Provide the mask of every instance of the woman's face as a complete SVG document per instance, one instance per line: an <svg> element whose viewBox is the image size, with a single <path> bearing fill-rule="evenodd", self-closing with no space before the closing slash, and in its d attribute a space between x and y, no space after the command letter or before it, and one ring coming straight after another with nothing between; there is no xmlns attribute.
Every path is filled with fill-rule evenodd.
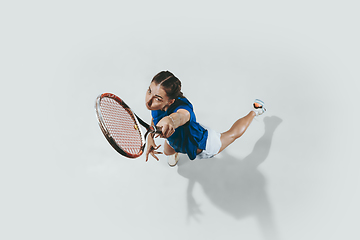
<svg viewBox="0 0 360 240"><path fill-rule="evenodd" d="M166 111L169 106L176 100L172 99L169 99L165 91L161 86L162 85L156 85L153 81L148 88L145 99L146 107L150 110L162 110Z"/></svg>

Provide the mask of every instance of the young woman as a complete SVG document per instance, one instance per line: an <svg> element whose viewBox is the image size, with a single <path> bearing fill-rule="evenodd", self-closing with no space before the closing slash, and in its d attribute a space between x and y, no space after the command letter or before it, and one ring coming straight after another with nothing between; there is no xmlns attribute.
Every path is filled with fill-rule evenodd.
<svg viewBox="0 0 360 240"><path fill-rule="evenodd" d="M162 71L153 78L146 95L145 101L148 109L151 110L153 124L162 128L162 134L158 136L166 139L164 147L164 154L168 156L168 161L170 166L175 166L178 161L178 153L185 153L192 161L196 158L211 158L222 151L238 138L242 136L254 118L255 117L262 114L266 111L264 104L261 100L256 99L253 105L253 109L244 117L236 121L229 130L221 134L199 124L194 113L192 104L184 97L181 91L181 81L169 71ZM159 160L156 154L162 154L157 151L160 146L155 145L154 137L154 133L148 137L147 145L146 162L150 153L155 159Z"/></svg>

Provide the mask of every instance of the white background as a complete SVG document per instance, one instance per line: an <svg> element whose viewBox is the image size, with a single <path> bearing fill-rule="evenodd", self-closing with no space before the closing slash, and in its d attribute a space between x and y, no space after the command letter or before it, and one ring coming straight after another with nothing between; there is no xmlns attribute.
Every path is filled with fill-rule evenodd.
<svg viewBox="0 0 360 240"><path fill-rule="evenodd" d="M315 239L359 239L358 221L360 210L358 139L359 55L359 4L355 1L261 1L38 1L7 1L0 4L0 67L2 102L1 120L0 215L0 239L158 239L272 239L292 240ZM112 92L122 97L140 117L149 121L150 115L144 104L145 92L153 75L162 70L170 70L182 80L184 93L194 105L199 122L221 132L227 130L234 121L248 113L253 99L260 98L266 102L268 113L252 123L245 135L217 157L208 160L192 161L183 156L178 166L170 169L163 155L159 163L153 159L146 163L144 156L134 160L127 159L115 152L105 140L97 124L94 108L95 97L102 92Z"/></svg>

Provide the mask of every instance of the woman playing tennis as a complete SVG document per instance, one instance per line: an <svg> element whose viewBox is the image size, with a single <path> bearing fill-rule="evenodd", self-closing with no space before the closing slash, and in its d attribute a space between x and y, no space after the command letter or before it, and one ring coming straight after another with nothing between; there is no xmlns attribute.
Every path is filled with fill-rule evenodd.
<svg viewBox="0 0 360 240"><path fill-rule="evenodd" d="M164 149L164 154L168 156L168 162L170 166L175 166L179 160L178 153L187 154L191 160L197 159L210 158L221 152L238 138L242 136L254 118L262 114L266 111L264 104L261 100L256 99L253 104L253 109L244 117L236 121L229 130L223 133L218 133L211 129L203 126L198 123L195 116L192 105L183 95L181 91L181 81L169 71L162 71L153 77L145 98L147 108L151 110L152 118L152 124L162 127L162 133L159 137L166 138ZM160 147L155 144L154 138L155 134L151 134L148 138L147 143L146 162L150 153L155 159L159 160L156 154L162 154L156 150Z"/></svg>

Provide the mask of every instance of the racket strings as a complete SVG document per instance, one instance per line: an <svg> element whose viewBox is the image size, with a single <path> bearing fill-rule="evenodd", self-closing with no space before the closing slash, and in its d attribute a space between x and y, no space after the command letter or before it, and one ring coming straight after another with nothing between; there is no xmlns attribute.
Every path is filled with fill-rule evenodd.
<svg viewBox="0 0 360 240"><path fill-rule="evenodd" d="M117 144L125 151L131 154L138 154L142 148L143 142L137 125L132 117L128 111L124 107L114 100L106 97L101 99L100 107L102 116L106 126L110 134Z"/></svg>

